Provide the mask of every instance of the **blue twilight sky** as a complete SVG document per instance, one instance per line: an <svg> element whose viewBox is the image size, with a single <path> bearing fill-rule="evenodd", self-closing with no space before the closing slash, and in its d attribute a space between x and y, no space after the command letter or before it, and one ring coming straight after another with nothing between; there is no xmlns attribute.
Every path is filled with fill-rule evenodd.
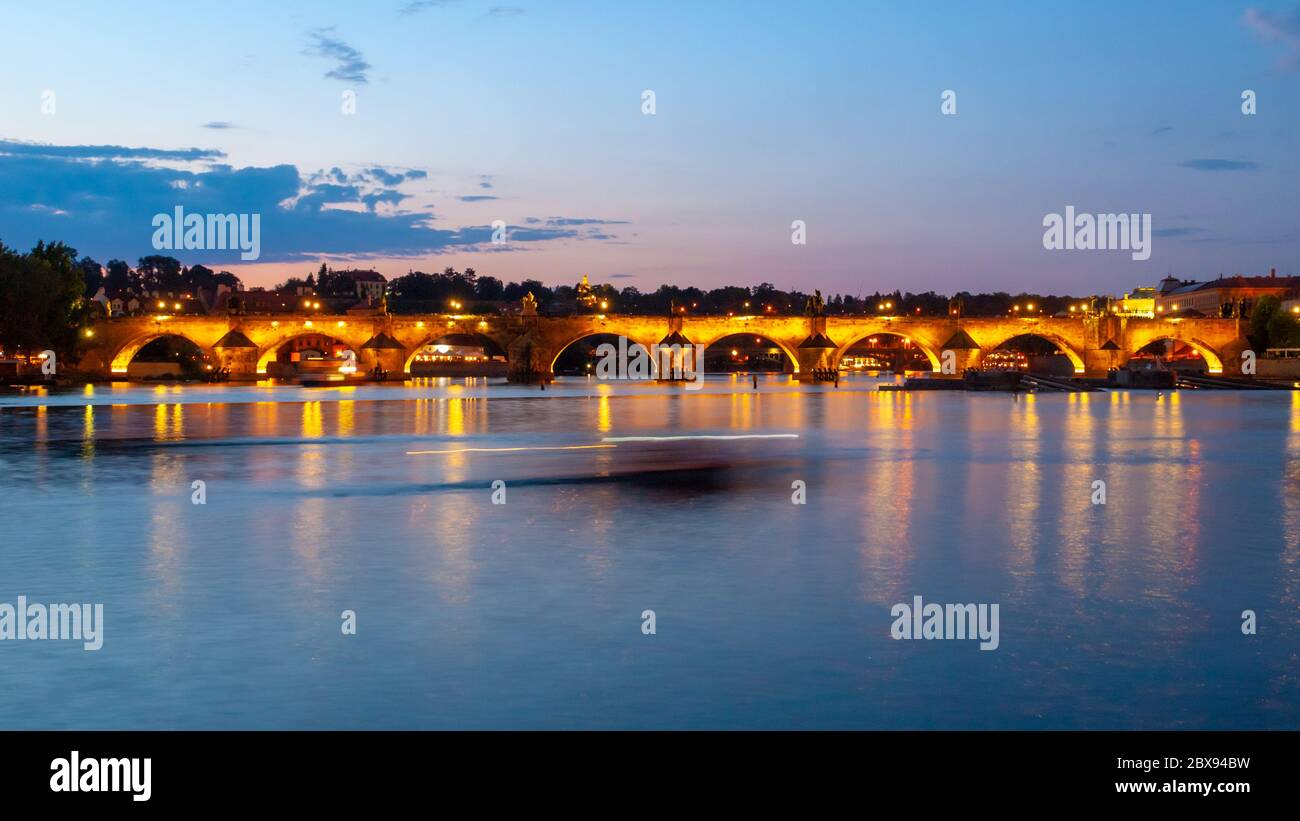
<svg viewBox="0 0 1300 821"><path fill-rule="evenodd" d="M5 3L0 71L0 242L25 249L40 238L64 240L101 261L152 254L153 214L172 211L261 213L263 254L257 264L240 263L235 250L176 253L263 285L330 263L374 267L388 275L466 265L497 277L571 284L583 274L620 286L774 284L828 292L1026 289L1058 293L1117 292L1173 274L1190 277L1300 270L1300 2L683 2L480 0L263 3ZM1070 204L1082 212L1150 212L1156 233L1149 262L1134 261L1126 251L1044 251L1042 220ZM489 242L494 219L510 225L506 246ZM957 115L939 112L944 89L957 92ZM1242 90L1256 91L1258 114L1242 115ZM807 245L791 244L793 220L807 223ZM642 91L654 90L656 113L642 114ZM341 111L348 91L355 93L355 115Z"/></svg>

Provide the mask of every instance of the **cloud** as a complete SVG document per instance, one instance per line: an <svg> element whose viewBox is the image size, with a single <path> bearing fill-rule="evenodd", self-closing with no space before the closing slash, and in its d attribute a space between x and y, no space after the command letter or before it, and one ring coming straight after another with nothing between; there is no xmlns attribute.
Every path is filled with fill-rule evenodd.
<svg viewBox="0 0 1300 821"><path fill-rule="evenodd" d="M364 259L424 256L453 251L526 250L531 243L591 239L580 226L601 222L557 217L541 224L510 231L508 248L492 246L492 226L440 227L430 207L400 211L399 206L411 197L381 180L401 176L403 182L426 177L425 171L370 167L351 174L338 167L305 173L292 165L236 168L226 164L203 162L196 167L172 167L163 161L224 156L221 152L197 149L181 150L108 146L42 146L0 140L0 239L12 247L31 247L38 239L61 240L103 262L114 257L130 260L152 253L153 216L181 207L189 214L260 214L262 262L315 260L322 256ZM237 265L238 251L167 251L187 264Z"/></svg>
<svg viewBox="0 0 1300 821"><path fill-rule="evenodd" d="M1163 126L1155 129L1149 132L1149 136L1155 136L1166 133L1172 132L1174 129L1169 126Z"/></svg>
<svg viewBox="0 0 1300 821"><path fill-rule="evenodd" d="M366 170L366 173L383 184L391 186L400 184L405 181L423 179L427 178L427 172L419 170L390 171L382 167L373 167Z"/></svg>
<svg viewBox="0 0 1300 821"><path fill-rule="evenodd" d="M409 198L409 195L400 192L394 189L383 189L364 194L360 197L360 201L366 206L367 210L374 212L378 204L387 204L395 207L400 204L403 200Z"/></svg>
<svg viewBox="0 0 1300 821"><path fill-rule="evenodd" d="M1156 229L1151 232L1156 237L1172 238L1177 237L1187 236L1204 232L1205 229L1194 227L1178 227L1176 228Z"/></svg>
<svg viewBox="0 0 1300 821"><path fill-rule="evenodd" d="M225 154L219 150L195 148L179 149L136 148L108 145L61 146L5 140L0 140L0 155L100 160L109 159L136 159L189 161L208 160L224 158Z"/></svg>
<svg viewBox="0 0 1300 821"><path fill-rule="evenodd" d="M508 6L493 6L487 13L488 16L500 18L519 16L525 13L524 9L518 7Z"/></svg>
<svg viewBox="0 0 1300 821"><path fill-rule="evenodd" d="M457 197L460 201L469 203L474 202L498 200L500 197L485 195L468 195Z"/></svg>
<svg viewBox="0 0 1300 821"><path fill-rule="evenodd" d="M1283 52L1278 59L1278 68L1289 71L1300 70L1300 8L1288 15L1280 15L1254 8L1248 8L1245 13L1243 19L1244 24L1255 32L1257 36L1265 42L1280 44Z"/></svg>
<svg viewBox="0 0 1300 821"><path fill-rule="evenodd" d="M528 224L543 224L553 227L566 227L596 225L617 225L628 224L624 221L592 219L588 218L576 218L550 217L543 219L529 216L524 222Z"/></svg>
<svg viewBox="0 0 1300 821"><path fill-rule="evenodd" d="M398 12L400 16L408 16L416 14L430 8L434 8L445 7L452 4L456 0L414 0L413 2L409 2L400 8Z"/></svg>
<svg viewBox="0 0 1300 821"><path fill-rule="evenodd" d="M615 273L607 276L606 279L625 279L634 278L634 275L630 273Z"/></svg>
<svg viewBox="0 0 1300 821"><path fill-rule="evenodd" d="M303 52L310 56L317 56L337 61L338 65L324 75L329 78L364 84L368 82L366 72L372 67L363 58L358 50L333 36L334 26L312 30L309 35L313 42Z"/></svg>
<svg viewBox="0 0 1300 821"><path fill-rule="evenodd" d="M1258 164L1251 161L1237 161L1221 159L1195 159L1177 163L1179 167L1202 171L1229 171L1254 170L1258 168Z"/></svg>
<svg viewBox="0 0 1300 821"><path fill-rule="evenodd" d="M223 121L212 121L201 125L202 128L214 130L226 130L239 128L239 126Z"/></svg>

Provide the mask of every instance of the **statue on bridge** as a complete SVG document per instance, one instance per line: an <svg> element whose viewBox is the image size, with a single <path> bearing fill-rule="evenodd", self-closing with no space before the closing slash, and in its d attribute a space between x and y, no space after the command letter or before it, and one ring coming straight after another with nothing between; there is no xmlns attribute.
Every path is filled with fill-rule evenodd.
<svg viewBox="0 0 1300 821"><path fill-rule="evenodd" d="M531 291L525 293L525 295L522 300L522 316L537 316L537 311L538 301Z"/></svg>
<svg viewBox="0 0 1300 821"><path fill-rule="evenodd" d="M825 303L819 289L815 289L814 294L808 298L805 308L805 315L812 317L816 317L825 316Z"/></svg>

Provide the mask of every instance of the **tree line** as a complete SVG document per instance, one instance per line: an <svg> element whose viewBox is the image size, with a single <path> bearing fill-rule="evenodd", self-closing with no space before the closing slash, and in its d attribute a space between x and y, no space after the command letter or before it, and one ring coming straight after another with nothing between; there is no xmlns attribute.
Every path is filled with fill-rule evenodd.
<svg viewBox="0 0 1300 821"><path fill-rule="evenodd" d="M618 289L608 284L548 286L534 279L506 283L496 277L479 275L470 267L461 272L449 267L440 273L412 272L388 282L389 309L395 313L418 313L444 309L452 302L463 304L465 313L497 311L500 302L516 302L531 292L544 313L613 313L639 315L695 314L699 315L802 314L812 294L798 290L782 290L767 282L754 286L725 286L709 290L664 284L654 291L642 291L633 285ZM1092 298L1058 295L959 292L951 297L933 292L915 293L896 291L863 295L835 294L823 300L828 315L853 315L870 314L948 316L954 309L966 316L1006 316L1018 306L1027 314L1049 315L1091 302ZM287 284L311 284L302 280L288 280Z"/></svg>
<svg viewBox="0 0 1300 821"><path fill-rule="evenodd" d="M157 255L142 257L134 268L117 258L104 266L63 243L39 243L26 255L0 244L0 349L7 351L37 351L50 348L64 354L75 349L79 329L88 324L95 308L90 299L103 287L110 296L166 294L176 296L224 285L234 292L242 289L240 278L226 271L216 272L202 265L185 266L173 257ZM547 286L534 278L513 282L450 267L439 273L413 271L389 281L384 292L389 312L403 314L432 312L493 313L532 294L543 313L613 313L639 315L787 315L803 313L811 295L799 290L782 290L767 282L752 287L727 286L711 289L665 285L645 293L633 285L618 289L606 283ZM950 297L931 291L916 293L896 291L864 295L835 294L821 300L827 315L951 316L955 310L960 316L1049 316L1074 309L1100 310L1097 298L1008 292L980 293L960 292ZM1254 301L1249 319L1249 337L1256 348L1300 346L1300 325L1275 297L1265 296ZM304 288L323 297L355 297L357 285L348 274L323 264L316 272L280 283L276 289Z"/></svg>

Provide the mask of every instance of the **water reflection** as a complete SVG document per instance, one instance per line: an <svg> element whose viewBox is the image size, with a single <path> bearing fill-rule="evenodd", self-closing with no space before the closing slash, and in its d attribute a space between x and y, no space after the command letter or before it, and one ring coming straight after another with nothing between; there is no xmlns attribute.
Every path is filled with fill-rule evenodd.
<svg viewBox="0 0 1300 821"><path fill-rule="evenodd" d="M11 588L75 597L93 593L120 609L141 601L161 617L120 617L95 685L118 699L93 721L106 726L331 726L331 715L379 726L623 726L638 717L648 726L878 726L1292 727L1300 723L1292 686L1300 627L1282 617L1300 606L1300 394L1154 393L1024 396L875 392L869 382L846 379L839 390L726 379L695 393L672 386L557 385L544 393L466 382L299 393L243 386L229 403L214 389L97 388L70 401L0 408L0 494L24 501L0 556L0 575ZM1004 644L995 654L947 641L904 646L888 638L889 607L918 593L934 601L1001 602ZM46 653L9 668L16 686L36 691L82 670L66 656ZM357 601L367 639L339 651L337 613ZM1269 617L1267 643L1241 636L1236 618L1246 605ZM796 434L798 438L637 442L629 438L719 434ZM651 607L660 613L656 644L640 642L639 613ZM49 726L58 717L3 714L0 726ZM190 482L207 481L208 505L190 504ZM1095 479L1107 482L1106 505L1090 503ZM791 504L794 480L806 482L807 505ZM493 480L506 482L506 505L492 504ZM238 671L242 698L230 699L230 671ZM246 624L265 625L254 642L242 640ZM204 652L185 652L195 633Z"/></svg>

